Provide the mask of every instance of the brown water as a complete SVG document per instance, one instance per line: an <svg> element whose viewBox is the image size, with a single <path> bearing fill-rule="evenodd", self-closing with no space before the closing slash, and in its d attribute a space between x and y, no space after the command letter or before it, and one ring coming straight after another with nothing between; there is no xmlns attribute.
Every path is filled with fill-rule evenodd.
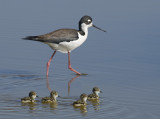
<svg viewBox="0 0 160 119"><path fill-rule="evenodd" d="M79 118L126 119L160 119L160 85L159 76L160 78L160 50L159 46L160 42L160 27L159 23L160 19L160 13L159 2L155 0L149 1L102 1L96 2L92 1L92 5L89 1L81 1L77 2L73 1L68 2L62 1L20 1L17 0L13 1L1 1L0 4L0 87L0 118L10 118L14 119L21 118L36 118L40 119L45 118L74 118L81 119ZM51 63L49 75L48 79L46 79L46 63L53 52L47 45L37 42L21 40L24 37L28 35L36 35L46 33L59 28L78 28L77 23L81 17L86 14L93 16L94 24L108 31L105 33L101 32L93 28L89 28L89 35L87 41L79 48L78 48L71 53L71 63L73 68L82 73L89 74L77 77L74 73L67 69L67 54L57 53ZM94 86L98 87L104 92L100 94L100 100L96 102L88 102L87 108L74 108L71 104L78 99L81 93L85 93L89 94ZM41 98L49 95L49 90L56 90L59 94L58 105L43 104L40 102ZM26 95L32 90L36 91L38 95L37 102L34 104L21 104L20 99Z"/></svg>

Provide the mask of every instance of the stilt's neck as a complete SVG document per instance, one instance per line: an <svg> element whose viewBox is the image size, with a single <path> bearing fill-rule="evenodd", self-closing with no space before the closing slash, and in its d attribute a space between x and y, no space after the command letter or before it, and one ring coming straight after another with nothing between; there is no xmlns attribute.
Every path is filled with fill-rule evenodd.
<svg viewBox="0 0 160 119"><path fill-rule="evenodd" d="M88 26L84 23L80 24L79 25L79 31L84 34L81 35L88 35Z"/></svg>

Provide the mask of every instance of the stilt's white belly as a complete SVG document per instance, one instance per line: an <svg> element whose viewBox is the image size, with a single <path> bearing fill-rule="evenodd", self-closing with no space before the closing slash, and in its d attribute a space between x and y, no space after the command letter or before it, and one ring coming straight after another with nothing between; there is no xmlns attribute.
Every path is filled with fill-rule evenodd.
<svg viewBox="0 0 160 119"><path fill-rule="evenodd" d="M87 39L88 33L84 33L86 34L83 36L78 33L78 35L79 39L77 40L72 41L68 42L62 42L58 44L52 43L45 43L47 44L54 50L61 51L59 52L66 53L71 52L73 50L78 47L82 44L83 44L86 39Z"/></svg>

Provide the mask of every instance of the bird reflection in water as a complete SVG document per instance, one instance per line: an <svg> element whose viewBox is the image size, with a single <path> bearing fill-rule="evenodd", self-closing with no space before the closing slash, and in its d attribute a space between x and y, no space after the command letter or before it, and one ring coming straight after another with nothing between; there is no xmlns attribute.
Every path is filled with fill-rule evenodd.
<svg viewBox="0 0 160 119"><path fill-rule="evenodd" d="M70 86L73 81L81 75L76 75L75 77L71 79L68 83L68 96L70 93ZM49 81L47 76L46 78L46 85L47 89L51 92L52 89L50 87Z"/></svg>
<svg viewBox="0 0 160 119"><path fill-rule="evenodd" d="M56 110L57 109L57 105L59 104L55 103L43 103L42 108L46 109L50 108L50 110Z"/></svg>
<svg viewBox="0 0 160 119"><path fill-rule="evenodd" d="M95 111L100 109L100 100L98 99L94 100L88 100L89 104L91 104L93 107Z"/></svg>
<svg viewBox="0 0 160 119"><path fill-rule="evenodd" d="M75 111L80 111L82 114L87 112L87 110L86 106L82 106L78 107L74 106L73 107Z"/></svg>
<svg viewBox="0 0 160 119"><path fill-rule="evenodd" d="M26 106L24 107L28 106L29 108L29 110L36 110L37 109L36 106L37 104L35 102L31 102L29 103L21 103L21 106Z"/></svg>
<svg viewBox="0 0 160 119"><path fill-rule="evenodd" d="M51 91L51 89L49 83L48 76L46 76L46 86L48 89L50 93Z"/></svg>
<svg viewBox="0 0 160 119"><path fill-rule="evenodd" d="M83 75L89 75L87 74L80 74L82 75L77 75L68 82L68 97L70 94L70 87L72 82L80 76ZM49 83L48 76L46 76L46 86L51 93L52 88L51 90Z"/></svg>
<svg viewBox="0 0 160 119"><path fill-rule="evenodd" d="M70 87L72 82L80 76L81 75L76 75L75 77L71 79L68 83L68 97L70 94Z"/></svg>
<svg viewBox="0 0 160 119"><path fill-rule="evenodd" d="M83 76L88 75L89 74L82 73L81 75L77 75L68 82L68 97L70 94L70 87L72 82L80 76L84 75Z"/></svg>

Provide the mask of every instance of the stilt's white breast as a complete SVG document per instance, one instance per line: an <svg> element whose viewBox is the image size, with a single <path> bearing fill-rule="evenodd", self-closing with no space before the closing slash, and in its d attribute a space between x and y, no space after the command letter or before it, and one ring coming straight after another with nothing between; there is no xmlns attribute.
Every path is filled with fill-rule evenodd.
<svg viewBox="0 0 160 119"><path fill-rule="evenodd" d="M59 51L63 53L67 53L70 52L84 43L87 38L88 34L88 32L86 32L85 35L81 35L79 32L78 35L79 39L72 41L68 42L64 41L66 42L62 42L58 44L50 43L46 43L53 49Z"/></svg>
<svg viewBox="0 0 160 119"><path fill-rule="evenodd" d="M62 50L64 48L67 52L70 51L71 51L83 44L84 42L87 38L88 33L87 35L86 33L83 37L79 32L78 35L79 39L77 40L72 41L68 42L62 42L58 45L61 47L63 47Z"/></svg>

